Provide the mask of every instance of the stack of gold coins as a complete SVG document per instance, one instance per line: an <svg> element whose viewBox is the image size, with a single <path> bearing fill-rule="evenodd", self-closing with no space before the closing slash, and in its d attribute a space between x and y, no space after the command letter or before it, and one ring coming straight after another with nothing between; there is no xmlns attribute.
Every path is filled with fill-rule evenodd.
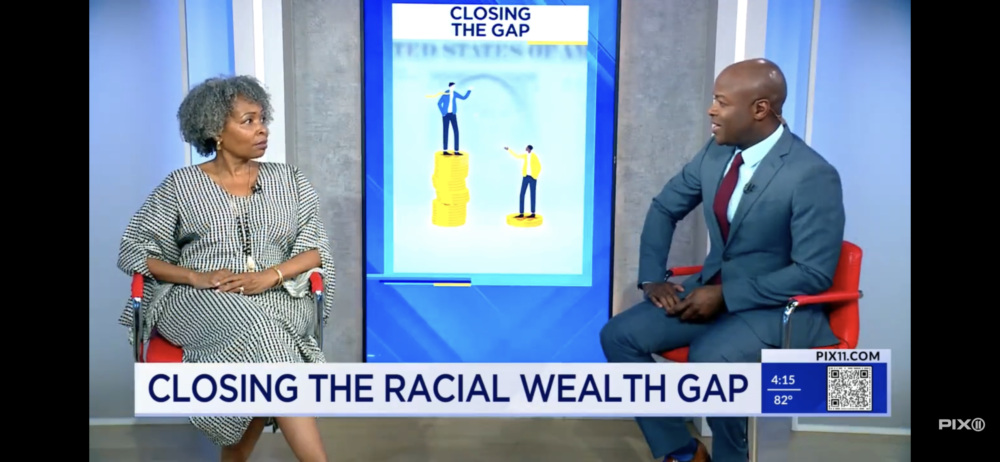
<svg viewBox="0 0 1000 462"><path fill-rule="evenodd" d="M467 215L467 205L470 199L470 194L466 184L466 180L469 170L469 158L468 153L459 150L459 155L453 154L449 150L449 155L445 155L444 151L437 151L434 156L434 173L432 177L432 183L436 193L436 197L432 203L432 223L437 226L446 227L457 227L465 224Z"/></svg>

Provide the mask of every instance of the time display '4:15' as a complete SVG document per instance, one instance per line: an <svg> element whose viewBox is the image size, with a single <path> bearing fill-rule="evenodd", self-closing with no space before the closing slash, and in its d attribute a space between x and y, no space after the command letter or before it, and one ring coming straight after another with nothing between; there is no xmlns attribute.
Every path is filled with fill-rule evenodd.
<svg viewBox="0 0 1000 462"><path fill-rule="evenodd" d="M795 375L776 375L771 379L771 383L778 385L795 385Z"/></svg>

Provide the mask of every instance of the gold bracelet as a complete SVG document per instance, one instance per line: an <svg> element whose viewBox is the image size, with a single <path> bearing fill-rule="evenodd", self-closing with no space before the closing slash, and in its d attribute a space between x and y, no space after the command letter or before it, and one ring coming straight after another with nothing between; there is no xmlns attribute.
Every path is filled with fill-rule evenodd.
<svg viewBox="0 0 1000 462"><path fill-rule="evenodd" d="M279 277L279 280L276 286L279 286L283 284L284 280L282 272L279 270L277 266L271 268L275 271L276 271Z"/></svg>

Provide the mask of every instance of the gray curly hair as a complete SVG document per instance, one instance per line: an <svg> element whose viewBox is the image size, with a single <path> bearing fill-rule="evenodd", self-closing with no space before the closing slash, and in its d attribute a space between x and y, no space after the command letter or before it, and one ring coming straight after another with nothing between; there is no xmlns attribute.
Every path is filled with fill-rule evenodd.
<svg viewBox="0 0 1000 462"><path fill-rule="evenodd" d="M263 111L262 117L265 123L270 122L272 113L269 95L257 79L251 76L242 76L210 78L190 90L179 107L177 115L183 140L189 143L201 156L208 157L215 153L216 145L216 138L221 132L238 96L261 106Z"/></svg>

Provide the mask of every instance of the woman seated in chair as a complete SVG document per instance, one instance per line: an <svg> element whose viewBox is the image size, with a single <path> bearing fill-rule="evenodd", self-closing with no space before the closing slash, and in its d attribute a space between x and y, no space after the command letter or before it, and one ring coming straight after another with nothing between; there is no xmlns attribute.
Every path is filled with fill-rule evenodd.
<svg viewBox="0 0 1000 462"><path fill-rule="evenodd" d="M130 329L141 328L146 340L153 332L183 349L183 362L206 363L267 363L326 362L321 347L311 335L317 307L309 295L309 275L320 268L324 274L324 320L329 314L333 295L334 267L327 235L318 212L319 200L312 186L297 168L279 163L255 162L266 152L271 108L267 93L253 77L241 76L208 80L192 89L181 103L178 113L181 135L201 156L216 156L206 163L174 170L154 190L128 224L120 245L119 268L129 274L142 273L146 279L144 310L147 326L133 326L131 308L127 308L119 321ZM190 422L222 448L222 460L246 460L265 426L276 423L299 461L327 461L315 417L193 417Z"/></svg>

